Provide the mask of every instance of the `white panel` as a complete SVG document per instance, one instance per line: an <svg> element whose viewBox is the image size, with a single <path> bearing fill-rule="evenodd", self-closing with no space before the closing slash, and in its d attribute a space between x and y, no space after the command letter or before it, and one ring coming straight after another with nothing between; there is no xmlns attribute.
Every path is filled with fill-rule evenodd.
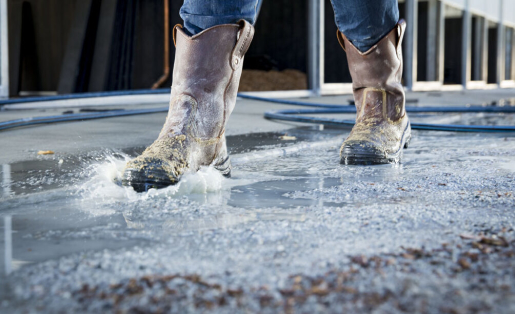
<svg viewBox="0 0 515 314"><path fill-rule="evenodd" d="M463 10L455 7L453 6L445 6L445 18L459 18L463 16Z"/></svg>
<svg viewBox="0 0 515 314"><path fill-rule="evenodd" d="M9 71L8 67L9 63L8 56L8 41L7 4L7 0L0 0L0 98L7 98L9 91Z"/></svg>
<svg viewBox="0 0 515 314"><path fill-rule="evenodd" d="M470 9L473 14L484 16L486 15L488 5L487 1L481 0L470 0ZM496 0L492 0L492 2L498 1Z"/></svg>
<svg viewBox="0 0 515 314"><path fill-rule="evenodd" d="M504 14L503 19L504 17L504 22L508 24L511 24L511 26L515 26L515 1L513 0L504 0L503 9Z"/></svg>
<svg viewBox="0 0 515 314"><path fill-rule="evenodd" d="M470 9L473 14L477 15L484 16L488 19L495 22L499 22L500 13L501 9L501 1L503 1L503 19L506 24L513 26L515 26L515 0L469 0ZM466 0L443 0L443 2L449 5L460 9L464 8L466 4Z"/></svg>
<svg viewBox="0 0 515 314"><path fill-rule="evenodd" d="M486 17L490 20L497 22L499 21L500 10L500 6L501 0L470 0L470 9L473 14L478 14ZM507 1L513 1L509 0Z"/></svg>
<svg viewBox="0 0 515 314"><path fill-rule="evenodd" d="M497 22L499 22L500 18L501 7L500 0L488 0L488 3L486 6L485 10L485 14L487 18L491 19ZM484 1L482 2L487 2L487 1L482 0Z"/></svg>
<svg viewBox="0 0 515 314"><path fill-rule="evenodd" d="M451 6L455 6L461 9L463 9L465 6L465 0L444 0L445 3L451 5Z"/></svg>

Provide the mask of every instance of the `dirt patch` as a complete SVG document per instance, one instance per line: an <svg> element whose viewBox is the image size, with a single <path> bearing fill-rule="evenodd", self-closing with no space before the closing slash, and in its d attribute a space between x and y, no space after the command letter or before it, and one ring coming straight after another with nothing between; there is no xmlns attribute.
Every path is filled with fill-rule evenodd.
<svg viewBox="0 0 515 314"><path fill-rule="evenodd" d="M270 70L272 71L254 70L243 70L240 82L239 89L240 92L249 91L268 91L291 90L303 90L307 89L307 75L300 71L291 69L287 69L282 71Z"/></svg>
<svg viewBox="0 0 515 314"><path fill-rule="evenodd" d="M282 288L264 286L249 282L246 286L230 287L217 277L204 278L196 274L187 275L149 276L127 279L119 283L103 286L91 287L85 284L80 291L73 293L74 299L87 311L92 310L91 304L101 304L101 308L111 308L118 312L131 313L147 312L156 313L176 312L186 310L227 310L241 312L256 310L270 312L294 313L315 310L331 311L337 309L353 312L371 312L390 309L396 312L484 313L495 311L495 298L510 300L515 297L509 278L513 278L513 262L515 241L494 233L487 232L476 235L462 235L453 244L443 243L438 249L404 248L398 253L350 256L347 267L333 268L322 274L291 274ZM474 296L492 293L497 293L491 302L474 300ZM513 229L503 228L499 234L513 234ZM395 277L396 284L388 287L388 282ZM445 303L435 302L438 298L446 299ZM434 284L428 277L439 278ZM421 288L432 293L420 293ZM468 282L458 287L457 282ZM439 296L434 300L431 296ZM420 287L420 282L426 283Z"/></svg>

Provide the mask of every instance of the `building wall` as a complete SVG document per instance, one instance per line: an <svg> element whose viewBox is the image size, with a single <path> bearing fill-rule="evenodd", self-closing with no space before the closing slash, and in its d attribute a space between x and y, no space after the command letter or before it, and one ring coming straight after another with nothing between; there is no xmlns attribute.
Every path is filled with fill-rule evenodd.
<svg viewBox="0 0 515 314"><path fill-rule="evenodd" d="M163 0L0 0L8 5L7 16L2 21L8 20L8 55L2 54L2 63L10 66L8 77L1 77L0 92L10 86L10 96L19 96L21 92L56 92L60 93L149 88L163 74ZM321 64L325 73L322 83L338 84L350 82L345 55L336 41L332 9L329 0L305 0L293 2L288 0L265 0L256 27L256 36L247 55L245 67L263 69L293 69L303 72L307 72L312 44L309 40L308 2L325 3L325 9L321 16L324 29L322 36L324 51ZM428 22L426 14L431 3L443 3L449 6L445 17L446 27L442 37L445 44L442 50L447 59L440 60L443 65L442 83L458 85L463 83L462 58L463 9L469 6L472 16L484 16L490 24L488 49L489 81L499 84L506 78L513 80L515 74L503 75L505 71L514 72L515 65L499 64L499 59L514 62L514 49L507 49L506 44L514 45L515 39L510 40L495 26L502 20L504 27L515 27L515 0L430 0L420 0L415 18L420 23L416 33L417 61L405 60L406 67L411 64L421 81L431 81L439 70L430 67L440 67L439 61L432 60L437 41L427 41L428 36L437 33L438 22ZM75 69L69 72L71 41L77 38L77 21L83 10L77 10L77 5L92 2L92 12L86 19L89 23L85 31L84 40L76 59ZM182 23L178 14L182 1L170 0L170 31L175 23ZM111 20L106 19L103 9L110 2L116 7ZM408 18L405 9L407 0L398 0L402 18ZM171 43L169 57L173 66L175 51ZM78 78L76 83L66 86L68 77ZM407 48L409 40L405 38L404 53L409 56ZM105 25L112 25L111 33L106 34ZM162 86L169 86L172 82L170 77ZM406 83L410 78L404 77Z"/></svg>

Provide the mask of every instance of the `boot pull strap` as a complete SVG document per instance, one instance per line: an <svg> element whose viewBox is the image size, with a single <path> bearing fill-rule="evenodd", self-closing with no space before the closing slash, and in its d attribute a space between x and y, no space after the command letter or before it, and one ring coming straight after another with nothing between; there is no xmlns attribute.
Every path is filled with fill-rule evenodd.
<svg viewBox="0 0 515 314"><path fill-rule="evenodd" d="M249 23L245 20L239 20L240 30L238 36L237 42L232 52L231 57L231 66L233 70L237 70L240 66L241 67L243 62L243 58L249 47L253 38L254 34L254 27Z"/></svg>
<svg viewBox="0 0 515 314"><path fill-rule="evenodd" d="M182 25L180 24L176 24L173 29L172 36L173 34L173 38L174 46L176 46L176 45L177 29L180 28L182 29Z"/></svg>
<svg viewBox="0 0 515 314"><path fill-rule="evenodd" d="M401 48L401 43L402 43L405 32L406 26L406 21L403 19L401 19L397 24L397 39L398 37L396 48L397 48L397 52L399 53Z"/></svg>
<svg viewBox="0 0 515 314"><path fill-rule="evenodd" d="M338 29L337 31L337 37L338 41L340 44L340 45L345 52L347 52L345 46L344 38L342 37L344 36Z"/></svg>

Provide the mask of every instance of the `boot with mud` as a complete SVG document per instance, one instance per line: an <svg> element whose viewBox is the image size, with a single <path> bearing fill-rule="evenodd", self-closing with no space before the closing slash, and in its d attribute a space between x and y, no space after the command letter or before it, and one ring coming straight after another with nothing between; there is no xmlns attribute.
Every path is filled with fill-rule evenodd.
<svg viewBox="0 0 515 314"><path fill-rule="evenodd" d="M243 19L237 24L227 24L215 26L193 36L189 36L179 24L175 26L173 32L176 51L169 111L166 121L156 141L134 160L128 162L123 174L122 185L131 186L138 192L145 191L151 188L161 188L178 183L185 171L197 171L199 167L212 165L226 176L230 176L231 168L225 141L225 126L235 104L244 56L252 40L254 33L254 27Z"/></svg>
<svg viewBox="0 0 515 314"><path fill-rule="evenodd" d="M338 40L346 53L353 84L353 90L357 113L356 122L349 136L343 143L340 150L340 164L351 164L363 165L397 163L401 161L402 149L407 147L411 138L411 129L409 120L405 110L405 96L401 80L403 68L402 48L401 43L405 32L406 24L402 19L392 30L375 45L366 52L361 52L341 32L337 33Z"/></svg>

